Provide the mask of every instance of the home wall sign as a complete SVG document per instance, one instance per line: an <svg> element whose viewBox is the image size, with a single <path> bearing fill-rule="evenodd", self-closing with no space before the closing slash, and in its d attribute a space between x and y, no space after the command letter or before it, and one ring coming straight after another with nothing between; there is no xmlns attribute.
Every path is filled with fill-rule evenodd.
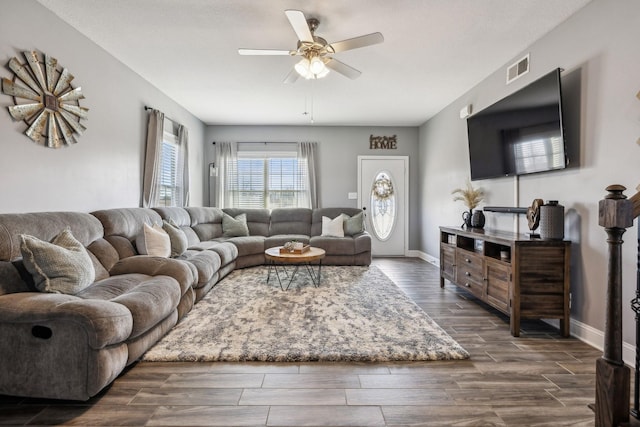
<svg viewBox="0 0 640 427"><path fill-rule="evenodd" d="M22 53L26 61L23 65L17 57L10 58L8 67L14 74L12 79L2 78L2 93L13 97L14 105L7 107L11 116L15 121L24 121L28 126L24 133L33 141L50 148L56 148L77 143L77 136L81 135L86 129L80 120L87 120L88 109L80 106L79 100L85 98L80 87L73 87L71 83L74 77L67 68L59 68L57 59L45 54L40 54L35 51L26 51Z"/></svg>
<svg viewBox="0 0 640 427"><path fill-rule="evenodd" d="M369 140L370 144L370 149L397 149L397 135L389 136L375 136L371 135Z"/></svg>

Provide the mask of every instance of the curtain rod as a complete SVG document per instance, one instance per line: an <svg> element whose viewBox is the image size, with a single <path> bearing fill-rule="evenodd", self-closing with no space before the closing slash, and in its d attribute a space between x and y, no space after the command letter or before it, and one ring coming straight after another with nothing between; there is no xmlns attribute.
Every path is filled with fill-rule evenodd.
<svg viewBox="0 0 640 427"><path fill-rule="evenodd" d="M165 115L164 118L176 124L180 124L177 121ZM153 108L145 105L144 107L145 111L149 110L153 110Z"/></svg>

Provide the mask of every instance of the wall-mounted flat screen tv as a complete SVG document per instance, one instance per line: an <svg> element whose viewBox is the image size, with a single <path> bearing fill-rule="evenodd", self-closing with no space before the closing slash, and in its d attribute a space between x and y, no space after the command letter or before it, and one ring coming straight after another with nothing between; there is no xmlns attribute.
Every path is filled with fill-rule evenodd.
<svg viewBox="0 0 640 427"><path fill-rule="evenodd" d="M563 128L560 77L560 69L557 69L468 118L467 123L471 176L472 180L528 174L561 169L567 166Z"/></svg>

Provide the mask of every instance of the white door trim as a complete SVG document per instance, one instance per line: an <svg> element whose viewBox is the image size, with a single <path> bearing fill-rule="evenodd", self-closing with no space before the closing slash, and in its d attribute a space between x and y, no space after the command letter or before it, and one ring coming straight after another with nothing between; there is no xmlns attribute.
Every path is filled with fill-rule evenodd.
<svg viewBox="0 0 640 427"><path fill-rule="evenodd" d="M391 156L361 155L357 155L357 178L358 200L357 198L358 208L362 208L364 203L361 191L362 180L361 176L362 170L362 160L404 160L404 187L405 191L403 207L404 213L403 217L404 221L404 249L403 247L404 256L408 256L409 218L409 156Z"/></svg>

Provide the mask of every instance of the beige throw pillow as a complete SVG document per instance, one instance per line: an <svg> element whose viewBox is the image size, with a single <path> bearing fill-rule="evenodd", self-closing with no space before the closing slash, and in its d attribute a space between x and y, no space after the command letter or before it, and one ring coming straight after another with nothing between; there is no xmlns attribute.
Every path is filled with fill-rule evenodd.
<svg viewBox="0 0 640 427"><path fill-rule="evenodd" d="M163 257L169 257L171 253L171 245L169 235L159 225L155 224L152 227L145 223L141 234L136 239L136 246L139 254Z"/></svg>
<svg viewBox="0 0 640 427"><path fill-rule="evenodd" d="M168 221L164 219L162 229L168 234L170 241L171 257L178 257L185 253L188 247L188 240L186 235L184 231L178 226L175 223L171 218Z"/></svg>
<svg viewBox="0 0 640 427"><path fill-rule="evenodd" d="M322 217L322 231L321 236L330 237L344 237L343 221L343 215L341 214L335 218L331 219L325 216Z"/></svg>
<svg viewBox="0 0 640 427"><path fill-rule="evenodd" d="M95 279L95 270L90 257L83 245L73 236L68 227L59 234L50 242L43 241L33 236L27 235L21 235L21 251L23 258L23 263L28 272L32 275L36 288L43 292L71 294L75 294L81 291L93 283Z"/></svg>

